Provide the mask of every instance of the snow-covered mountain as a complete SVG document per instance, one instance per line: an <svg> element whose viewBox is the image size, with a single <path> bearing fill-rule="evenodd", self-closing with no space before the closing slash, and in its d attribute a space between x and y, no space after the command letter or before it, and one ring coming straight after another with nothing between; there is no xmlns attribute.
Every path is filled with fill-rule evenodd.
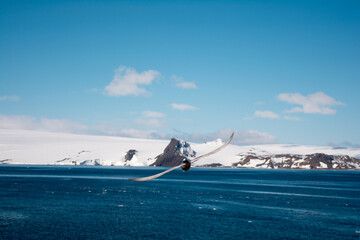
<svg viewBox="0 0 360 240"><path fill-rule="evenodd" d="M138 166L149 166L153 165L170 166L178 164L172 160L181 161L185 157L190 159L209 152L223 144L220 139L200 144L196 143L188 143L177 139L167 140L156 140L101 136L95 136L36 131L0 129L0 164L36 164L69 165ZM299 168L310 169L314 168L331 169L360 169L360 148L337 149L330 147L279 144L246 146L230 145L214 155L199 160L193 165L197 167L274 168ZM171 158L175 155L179 155L179 159Z"/></svg>
<svg viewBox="0 0 360 240"><path fill-rule="evenodd" d="M180 165L183 161L185 159L187 159L192 158L196 156L196 152L191 148L189 143L185 142L185 141L174 138L172 138L170 142L166 148L165 149L163 153L156 157L156 161L150 166L164 166L168 167L172 166L176 166Z"/></svg>

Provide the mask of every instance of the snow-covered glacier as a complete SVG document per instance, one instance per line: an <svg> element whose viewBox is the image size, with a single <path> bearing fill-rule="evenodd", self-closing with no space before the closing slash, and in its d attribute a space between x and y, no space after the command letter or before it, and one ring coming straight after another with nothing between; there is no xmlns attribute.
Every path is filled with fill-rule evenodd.
<svg viewBox="0 0 360 240"><path fill-rule="evenodd" d="M222 145L221 139L204 143L189 143L180 139L164 140L159 140L128 138L107 136L81 135L75 134L22 130L12 130L0 129L0 164L18 164L83 165L124 166L150 166L161 160L161 166L168 166L174 163L167 163L173 154L190 159L209 152ZM360 169L360 148L338 149L326 146L316 146L277 144L246 146L230 145L223 150L206 158L201 159L195 163L193 167L221 167L244 168L290 168L313 169Z"/></svg>

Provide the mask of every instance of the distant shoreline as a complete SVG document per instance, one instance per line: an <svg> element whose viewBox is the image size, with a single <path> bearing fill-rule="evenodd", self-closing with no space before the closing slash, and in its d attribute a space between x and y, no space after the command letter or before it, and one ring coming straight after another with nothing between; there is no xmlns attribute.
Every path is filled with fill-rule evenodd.
<svg viewBox="0 0 360 240"><path fill-rule="evenodd" d="M44 164L26 164L20 163L22 164L1 163L0 166L1 167L7 166L12 167L17 167L15 166L24 167L59 167L59 168L63 167L68 168L72 167L85 168L109 168L117 169L115 168L122 169L130 168L137 169L167 169L172 167L152 166L120 166L96 165L98 166L90 165L66 165ZM300 168L258 168L236 167L223 166L219 167L211 167L207 166L205 167L199 166L195 166L190 169L230 169L235 170L237 169L242 170L246 169L253 170L295 170L318 171L360 171L360 169L332 169L316 168L312 169Z"/></svg>

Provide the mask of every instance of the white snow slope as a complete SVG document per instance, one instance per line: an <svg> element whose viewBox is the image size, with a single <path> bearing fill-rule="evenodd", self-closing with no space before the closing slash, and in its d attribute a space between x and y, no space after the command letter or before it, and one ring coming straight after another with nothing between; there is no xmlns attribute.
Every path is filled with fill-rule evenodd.
<svg viewBox="0 0 360 240"><path fill-rule="evenodd" d="M131 148L139 151L127 165L136 166L146 166L154 161L154 158L161 153L169 142L165 140L155 140L102 136L82 135L61 133L19 130L6 130L0 129L0 161L11 164L43 164L70 165L79 164L86 161L89 166L96 161L102 165L106 165L125 166L125 161L124 157Z"/></svg>
<svg viewBox="0 0 360 240"><path fill-rule="evenodd" d="M0 163L16 164L71 165L77 164L92 165L98 164L108 166L112 165L117 166L147 166L155 161L155 157L162 153L171 140L158 140L127 138L104 136L82 135L63 133L47 132L23 130L14 130L0 129ZM336 149L328 147L276 144L248 146L238 146L230 144L223 150L211 156L202 159L196 162L193 166L199 166L216 163L231 167L233 163L239 162L239 156L246 154L254 154L258 156L265 156L275 154L297 154L301 155L317 153L323 153L331 155L348 155L352 157L360 156L360 148ZM194 143L190 143L192 149L196 150L196 157L209 152L223 144L221 140L200 144ZM132 149L137 151L136 155L129 161L125 161L125 154Z"/></svg>

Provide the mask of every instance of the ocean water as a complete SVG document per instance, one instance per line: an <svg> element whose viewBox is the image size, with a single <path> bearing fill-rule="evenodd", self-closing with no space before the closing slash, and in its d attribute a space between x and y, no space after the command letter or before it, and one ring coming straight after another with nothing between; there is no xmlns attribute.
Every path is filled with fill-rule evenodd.
<svg viewBox="0 0 360 240"><path fill-rule="evenodd" d="M165 168L137 168L53 166L25 166L3 165L0 168L0 239L343 239L360 239L360 171L269 170L249 169L192 169L187 172L175 171L149 182L132 182L127 178L148 176L159 172Z"/></svg>

